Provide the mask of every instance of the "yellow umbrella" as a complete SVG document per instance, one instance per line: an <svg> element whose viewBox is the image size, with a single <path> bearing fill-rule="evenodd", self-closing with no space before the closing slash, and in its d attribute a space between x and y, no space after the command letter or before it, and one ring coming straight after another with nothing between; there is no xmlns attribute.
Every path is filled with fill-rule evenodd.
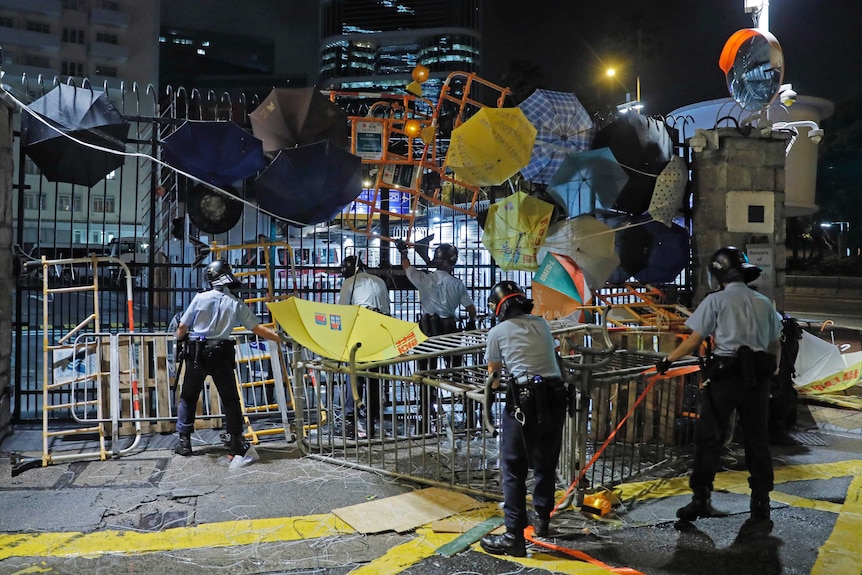
<svg viewBox="0 0 862 575"><path fill-rule="evenodd" d="M445 164L454 171L457 179L470 185L479 186L501 185L529 163L537 132L520 108L493 108L485 107L478 111L466 121L452 131Z"/></svg>
<svg viewBox="0 0 862 575"><path fill-rule="evenodd" d="M538 267L537 252L545 240L553 210L553 205L521 192L517 192L490 206L485 223L481 241L490 252L499 266L505 270L518 270L535 271Z"/></svg>
<svg viewBox="0 0 862 575"><path fill-rule="evenodd" d="M351 350L355 344L360 344L356 354L356 361L372 361L390 359L406 352L427 339L416 323L407 322L378 313L357 305L336 305L310 301L294 297L285 300L267 304L273 317L293 340L315 353L328 359L349 362Z"/></svg>

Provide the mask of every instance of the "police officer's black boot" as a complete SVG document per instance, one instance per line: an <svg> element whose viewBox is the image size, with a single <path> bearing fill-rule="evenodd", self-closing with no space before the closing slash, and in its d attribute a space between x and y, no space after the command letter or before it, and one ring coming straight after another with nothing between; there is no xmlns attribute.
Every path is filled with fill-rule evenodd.
<svg viewBox="0 0 862 575"><path fill-rule="evenodd" d="M711 507L711 498L710 491L703 489L697 489L693 494L691 502L677 510L676 515L681 521L694 521L698 518L702 518L718 516L718 517L726 515L726 514Z"/></svg>
<svg viewBox="0 0 862 575"><path fill-rule="evenodd" d="M549 525L550 517L539 514L536 510L530 510L528 513L528 518L534 529L534 534L539 537L547 537L549 532Z"/></svg>
<svg viewBox="0 0 862 575"><path fill-rule="evenodd" d="M186 433L179 433L179 443L176 445L174 450L176 454L183 456L192 456L192 449L191 445L190 434Z"/></svg>
<svg viewBox="0 0 862 575"><path fill-rule="evenodd" d="M770 519L770 500L767 492L759 491L752 491L750 502L751 519L762 520L766 520Z"/></svg>
<svg viewBox="0 0 862 575"><path fill-rule="evenodd" d="M490 554L501 555L503 554L518 557L522 557L526 556L526 543L522 532L516 532L508 531L504 534L496 535L487 535L481 539L480 544L483 549Z"/></svg>
<svg viewBox="0 0 862 575"><path fill-rule="evenodd" d="M230 442L228 447L230 455L234 455L243 456L247 451L249 446L241 433L236 434L230 434Z"/></svg>

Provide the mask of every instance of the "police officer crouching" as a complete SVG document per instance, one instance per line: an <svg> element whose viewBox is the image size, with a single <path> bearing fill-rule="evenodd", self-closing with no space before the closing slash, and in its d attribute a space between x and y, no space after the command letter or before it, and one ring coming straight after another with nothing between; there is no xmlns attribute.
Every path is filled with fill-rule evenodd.
<svg viewBox="0 0 862 575"><path fill-rule="evenodd" d="M529 519L537 536L544 537L548 534L550 515L553 509L557 467L567 406L566 391L555 350L555 343L547 322L541 317L530 315L534 304L514 281L501 281L493 287L487 303L500 323L488 331L486 353L489 377L501 374L504 366L510 376L507 389L506 408L502 420L501 455L505 534L484 536L480 543L486 552L522 557L526 555L524 530L528 525L528 513L526 503L526 483L529 467L533 469L534 478L533 499L534 510ZM499 388L499 380L491 385Z"/></svg>
<svg viewBox="0 0 862 575"><path fill-rule="evenodd" d="M230 455L244 455L248 447L243 438L241 406L234 373L235 367L234 341L230 338L234 324L241 324L256 335L280 343L281 339L278 333L262 325L243 300L233 293L243 285L233 274L230 264L222 260L216 260L209 264L205 271L205 279L212 286L210 290L197 294L183 314L175 334L178 342L184 342L186 367L177 409L177 430L180 440L174 452L185 457L192 454L190 434L194 431L195 411L206 376L211 376L221 398L226 424L226 430L230 437L229 450Z"/></svg>
<svg viewBox="0 0 862 575"><path fill-rule="evenodd" d="M770 299L746 285L759 277L762 269L749 263L744 253L735 247L730 246L716 250L710 261L709 272L721 285L721 290L707 295L684 324L692 330L692 334L656 365L658 373L666 372L673 361L695 354L706 337L711 335L713 340L713 356L707 359L703 372L700 414L696 424L694 459L689 484L693 492L692 502L677 510L676 516L683 521L693 521L698 518L725 515L711 507L711 493L725 439L730 430L730 418L734 409L738 411L744 438L745 460L750 473L749 484L751 491L750 508L752 520L768 520L770 516L769 492L773 489L774 479L768 433L768 415L771 377L776 373L780 356L781 318Z"/></svg>

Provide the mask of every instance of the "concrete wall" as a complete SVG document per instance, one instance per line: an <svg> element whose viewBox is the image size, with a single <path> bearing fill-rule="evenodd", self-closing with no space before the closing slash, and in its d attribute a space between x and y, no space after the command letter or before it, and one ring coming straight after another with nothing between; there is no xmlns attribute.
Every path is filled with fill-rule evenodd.
<svg viewBox="0 0 862 575"><path fill-rule="evenodd" d="M783 135L761 136L759 131L753 130L747 134L735 129L710 130L707 144L701 152L694 151L691 165L694 194L694 205L692 245L694 260L694 304L698 304L711 289L708 282L708 264L713 253L721 247L732 245L751 253L760 252L760 259L753 261L766 269L763 278L756 286L775 300L777 309L783 310L785 277L785 149L788 141ZM762 211L766 216L765 221L759 221L756 215Z"/></svg>
<svg viewBox="0 0 862 575"><path fill-rule="evenodd" d="M13 294L15 282L12 272L11 246L12 242L12 175L13 171L12 150L12 109L0 98L0 254L4 254L0 259L0 314L0 439L11 433L11 401L13 392L11 374L12 326L11 322Z"/></svg>

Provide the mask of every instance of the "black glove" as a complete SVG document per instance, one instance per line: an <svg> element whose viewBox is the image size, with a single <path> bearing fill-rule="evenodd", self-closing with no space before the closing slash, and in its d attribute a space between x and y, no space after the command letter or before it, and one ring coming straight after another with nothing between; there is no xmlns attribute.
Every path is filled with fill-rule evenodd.
<svg viewBox="0 0 862 575"><path fill-rule="evenodd" d="M395 240L395 246L398 252L403 254L404 253L408 251L408 248L407 243L400 239Z"/></svg>
<svg viewBox="0 0 862 575"><path fill-rule="evenodd" d="M669 361L666 358L656 363L656 369L657 373L662 375L666 373L671 367L673 362Z"/></svg>
<svg viewBox="0 0 862 575"><path fill-rule="evenodd" d="M470 331L475 330L477 329L476 320L474 319L469 319L466 324L465 331Z"/></svg>

